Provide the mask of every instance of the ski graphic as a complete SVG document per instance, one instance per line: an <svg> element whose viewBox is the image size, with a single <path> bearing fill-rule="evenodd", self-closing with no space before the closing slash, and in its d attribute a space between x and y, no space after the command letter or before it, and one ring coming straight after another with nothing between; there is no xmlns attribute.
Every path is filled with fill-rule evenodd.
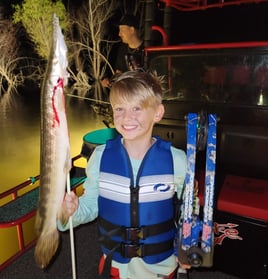
<svg viewBox="0 0 268 279"><path fill-rule="evenodd" d="M191 247L192 236L191 238L192 231L191 231L193 219L192 218L192 214L194 194L194 185L195 173L196 151L196 139L197 125L198 117L196 113L189 113L187 120L187 150L186 154L187 158L186 174L185 181L185 191L184 195L185 195L183 215L182 222L182 249L185 250Z"/></svg>

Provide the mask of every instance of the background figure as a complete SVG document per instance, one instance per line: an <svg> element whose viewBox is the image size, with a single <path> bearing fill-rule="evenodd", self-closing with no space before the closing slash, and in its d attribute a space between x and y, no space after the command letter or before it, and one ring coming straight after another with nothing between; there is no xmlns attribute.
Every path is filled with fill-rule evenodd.
<svg viewBox="0 0 268 279"><path fill-rule="evenodd" d="M138 18L130 14L125 14L121 19L119 25L119 32L118 34L121 39L121 42L118 48L115 60L115 75L131 70L142 69L144 61L144 44L139 34L139 22ZM109 87L112 78L104 78L102 81L102 87Z"/></svg>
<svg viewBox="0 0 268 279"><path fill-rule="evenodd" d="M121 20L119 26L119 36L121 39L122 43L118 50L118 54L116 58L115 69L116 73L121 73L130 70L135 70L143 67L143 56L144 48L143 41L140 37L138 32L139 22L135 16L127 14Z"/></svg>

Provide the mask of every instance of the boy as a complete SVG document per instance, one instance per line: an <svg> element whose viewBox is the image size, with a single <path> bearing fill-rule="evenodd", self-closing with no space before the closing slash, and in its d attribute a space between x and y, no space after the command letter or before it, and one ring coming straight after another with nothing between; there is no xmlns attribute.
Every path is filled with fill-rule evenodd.
<svg viewBox="0 0 268 279"><path fill-rule="evenodd" d="M174 148L167 142L157 137L152 137L153 126L162 119L164 112L164 107L162 103L162 89L160 79L153 75L145 72L131 71L121 74L113 84L110 93L110 100L113 112L114 126L121 135L114 140L108 141L105 145L97 146L90 158L86 169L87 173L87 179L84 185L85 193L78 199L74 193L67 194L63 203L64 212L69 216L73 215L73 222L74 226L94 220L98 215L101 246L103 254L100 264L100 274L108 274L108 278L133 279L146 279L173 278L177 267L177 262L174 253L174 240L176 232L174 221L174 194L180 198L184 181L186 168L186 157L184 151ZM68 226L59 225L59 229L66 230Z"/></svg>

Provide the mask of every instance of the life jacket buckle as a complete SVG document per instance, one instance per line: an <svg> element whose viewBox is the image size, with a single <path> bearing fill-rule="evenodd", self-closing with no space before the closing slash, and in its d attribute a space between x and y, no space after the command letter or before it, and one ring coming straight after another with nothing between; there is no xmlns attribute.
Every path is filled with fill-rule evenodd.
<svg viewBox="0 0 268 279"><path fill-rule="evenodd" d="M143 228L139 227L124 227L122 233L122 237L124 240L125 241L129 241L134 242L139 240L140 239L145 239L144 237Z"/></svg>
<svg viewBox="0 0 268 279"><path fill-rule="evenodd" d="M143 257L143 244L131 244L121 243L121 253L123 257L128 258L139 257Z"/></svg>

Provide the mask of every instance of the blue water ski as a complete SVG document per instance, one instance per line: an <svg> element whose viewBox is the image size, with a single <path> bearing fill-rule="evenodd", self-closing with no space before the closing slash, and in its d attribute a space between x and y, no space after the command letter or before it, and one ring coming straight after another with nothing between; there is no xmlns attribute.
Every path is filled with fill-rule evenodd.
<svg viewBox="0 0 268 279"><path fill-rule="evenodd" d="M208 117L204 117L204 113L198 115L195 113L189 113L187 119L187 149L186 153L187 161L184 196L179 234L178 256L180 261L184 263L188 263L195 267L203 266L210 267L213 265L214 240L213 223L214 197L215 177L216 155L216 138L217 118L215 114L209 114ZM205 191L203 212L203 218L193 210L194 204L196 152L200 143L197 139L201 130L206 133L202 133L202 140L207 142L200 142L206 148ZM200 130L200 122L204 126Z"/></svg>

